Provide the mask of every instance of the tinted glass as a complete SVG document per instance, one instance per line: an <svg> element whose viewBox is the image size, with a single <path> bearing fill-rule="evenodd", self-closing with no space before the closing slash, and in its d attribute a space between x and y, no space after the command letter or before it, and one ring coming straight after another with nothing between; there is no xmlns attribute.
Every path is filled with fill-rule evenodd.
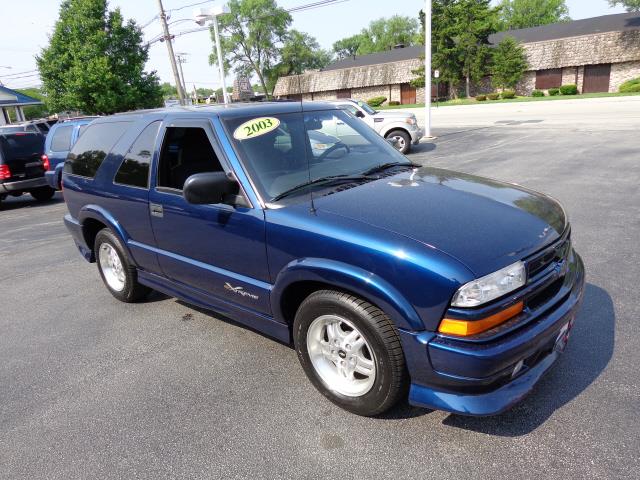
<svg viewBox="0 0 640 480"><path fill-rule="evenodd" d="M72 174L89 177L93 178L106 156L128 127L131 122L110 122L90 125L84 133L78 140L69 154L65 162L64 171Z"/></svg>
<svg viewBox="0 0 640 480"><path fill-rule="evenodd" d="M130 149L127 153L115 177L116 183L140 187L148 188L149 166L153 153L157 133L161 122L157 121L147 126L137 138Z"/></svg>
<svg viewBox="0 0 640 480"><path fill-rule="evenodd" d="M8 162L19 159L39 159L44 151L44 136L37 134L23 133L3 136L0 136L0 157Z"/></svg>
<svg viewBox="0 0 640 480"><path fill-rule="evenodd" d="M60 127L54 131L53 136L51 143L51 150L56 152L69 151L71 144L71 139L74 126L67 126L65 127Z"/></svg>
<svg viewBox="0 0 640 480"><path fill-rule="evenodd" d="M88 126L88 124L84 124L79 127L78 133L78 137L85 131Z"/></svg>
<svg viewBox="0 0 640 480"><path fill-rule="evenodd" d="M272 123L279 123L276 129L243 138L236 131L242 132L252 117L233 118L225 121L229 135L263 197L271 200L281 193L311 180L338 175L358 175L381 164L396 162L408 164L408 160L361 120L342 110L326 110L301 114L297 113L268 116Z"/></svg>
<svg viewBox="0 0 640 480"><path fill-rule="evenodd" d="M186 179L193 174L206 172L223 171L222 167L203 128L183 127L171 127L166 130L159 162L158 181L158 186L181 190Z"/></svg>

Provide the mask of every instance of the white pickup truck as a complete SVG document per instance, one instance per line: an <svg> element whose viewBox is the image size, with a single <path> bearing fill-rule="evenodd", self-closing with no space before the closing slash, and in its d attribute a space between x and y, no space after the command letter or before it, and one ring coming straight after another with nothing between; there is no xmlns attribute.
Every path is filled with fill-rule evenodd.
<svg viewBox="0 0 640 480"><path fill-rule="evenodd" d="M364 102L350 99L339 99L331 102L348 111L360 118L384 138L394 140L394 146L402 153L408 153L413 145L418 144L424 133L423 129L418 126L415 115L411 113L384 111L377 111ZM337 129L341 128L338 124Z"/></svg>

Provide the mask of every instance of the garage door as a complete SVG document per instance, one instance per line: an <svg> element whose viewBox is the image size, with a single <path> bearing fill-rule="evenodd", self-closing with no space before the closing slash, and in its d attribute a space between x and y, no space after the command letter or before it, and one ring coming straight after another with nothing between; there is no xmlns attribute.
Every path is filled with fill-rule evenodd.
<svg viewBox="0 0 640 480"><path fill-rule="evenodd" d="M405 84L401 84L401 102L404 106L404 104L416 104L416 88L407 83Z"/></svg>
<svg viewBox="0 0 640 480"><path fill-rule="evenodd" d="M609 87L611 64L601 64L599 65L588 65L584 67L584 74L583 93L608 92Z"/></svg>

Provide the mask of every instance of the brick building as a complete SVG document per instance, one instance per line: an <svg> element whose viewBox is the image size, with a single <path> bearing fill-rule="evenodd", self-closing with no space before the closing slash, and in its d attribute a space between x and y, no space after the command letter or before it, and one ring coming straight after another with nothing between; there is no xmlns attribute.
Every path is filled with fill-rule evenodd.
<svg viewBox="0 0 640 480"><path fill-rule="evenodd" d="M519 94L529 95L533 89L546 89L572 83L577 85L580 93L599 92L615 92L624 81L640 76L640 13L624 13L493 34L489 40L496 45L506 34L515 37L525 48L530 68L517 88ZM301 75L282 77L278 80L274 92L275 97L310 100L333 99L347 97L364 100L377 96L385 96L390 101L397 101L403 104L424 102L424 88L412 88L409 82L416 76L411 72L421 66L424 47L419 46L402 48L339 60L319 71L307 72ZM490 83L486 79L474 88L475 93L490 90ZM440 85L439 97L446 94L445 85ZM432 96L436 93L433 85Z"/></svg>

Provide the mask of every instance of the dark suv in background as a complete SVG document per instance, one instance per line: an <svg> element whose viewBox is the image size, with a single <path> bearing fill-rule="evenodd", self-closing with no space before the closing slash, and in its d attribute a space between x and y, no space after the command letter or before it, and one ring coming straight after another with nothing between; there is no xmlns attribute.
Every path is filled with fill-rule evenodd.
<svg viewBox="0 0 640 480"><path fill-rule="evenodd" d="M19 196L28 192L38 201L44 201L52 198L55 191L46 185L44 173L48 168L48 162L43 158L45 137L38 133L19 132L15 133L0 133L0 201L4 200L8 195Z"/></svg>

